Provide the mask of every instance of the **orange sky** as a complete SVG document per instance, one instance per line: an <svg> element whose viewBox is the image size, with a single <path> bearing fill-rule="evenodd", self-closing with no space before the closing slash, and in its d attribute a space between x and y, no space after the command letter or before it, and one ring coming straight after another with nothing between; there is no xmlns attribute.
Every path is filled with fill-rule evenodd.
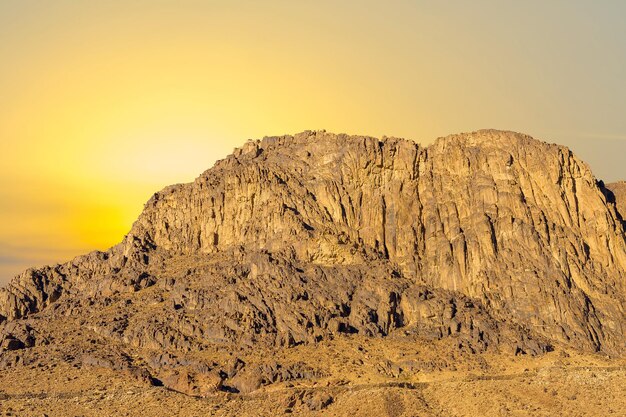
<svg viewBox="0 0 626 417"><path fill-rule="evenodd" d="M61 261L92 249L105 249L120 240L151 194L167 184L190 181L247 139L312 129L380 136L384 134L411 138L426 144L441 135L484 128L520 130L545 140L566 144L591 164L597 176L609 180L626 178L622 155L626 152L626 25L622 24L626 9L622 2L530 1L525 2L345 1L340 2L246 1L68 1L0 0L0 284L28 266Z"/></svg>

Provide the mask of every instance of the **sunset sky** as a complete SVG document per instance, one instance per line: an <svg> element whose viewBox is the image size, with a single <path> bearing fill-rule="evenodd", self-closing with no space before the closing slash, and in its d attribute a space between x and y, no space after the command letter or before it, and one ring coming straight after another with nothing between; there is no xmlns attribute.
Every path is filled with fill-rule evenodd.
<svg viewBox="0 0 626 417"><path fill-rule="evenodd" d="M59 262L94 249L104 249L120 241L152 193L169 184L190 181L249 138L317 129L356 134L401 136L427 144L438 136L483 128L495 128L522 131L544 140L564 144L589 163L598 177L608 181L626 178L626 2L620 1L298 1L66 1L0 0L0 285L27 267Z"/></svg>

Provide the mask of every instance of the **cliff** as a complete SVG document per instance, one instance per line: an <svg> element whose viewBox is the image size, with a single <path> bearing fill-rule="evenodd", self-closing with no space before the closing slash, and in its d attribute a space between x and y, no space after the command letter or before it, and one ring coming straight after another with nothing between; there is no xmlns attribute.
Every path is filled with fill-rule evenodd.
<svg viewBox="0 0 626 417"><path fill-rule="evenodd" d="M127 349L142 352L146 375L183 391L192 389L172 375L183 363L145 353L159 350L177 357L208 350L280 349L357 335L382 339L400 334L422 340L450 339L458 348L473 352L493 351L508 354L539 354L563 346L583 351L622 355L625 341L626 255L622 191L597 181L586 164L565 147L544 143L519 133L487 130L441 138L427 148L405 139L337 135L321 131L250 141L190 183L170 186L153 195L124 241L109 250L78 257L70 263L25 271L0 292L0 318L5 350L22 349L59 339L47 324L70 316L82 330ZM214 368L224 372L208 385L249 391L274 378L313 377L318 370L293 364L282 371L264 369L256 384L236 369L226 372L222 362L212 366L187 360L184 366L201 375ZM79 339L88 336L64 329Z"/></svg>

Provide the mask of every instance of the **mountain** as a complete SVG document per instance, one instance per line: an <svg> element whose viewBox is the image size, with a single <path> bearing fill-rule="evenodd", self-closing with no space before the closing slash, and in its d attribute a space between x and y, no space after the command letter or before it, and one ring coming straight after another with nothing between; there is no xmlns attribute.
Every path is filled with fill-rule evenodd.
<svg viewBox="0 0 626 417"><path fill-rule="evenodd" d="M337 364L331 357L341 345L358 353L375 349L402 357L417 346L441 349L441 354L423 353L402 361L382 356L375 375L406 378L429 369L487 369L483 358L543 357L555 351L622 358L626 341L626 251L624 182L606 186L568 149L513 132L486 130L440 138L427 148L405 139L338 135L320 131L250 141L188 184L172 185L153 195L123 241L105 252L92 252L65 264L26 270L0 291L1 368L40 367L42 375L53 375L53 366L127 374L147 385L161 386L195 396L271 394L273 387L327 380L331 388L349 384L331 379L344 374L370 374L372 363L347 355L352 364ZM311 411L340 405L332 394L306 391L285 409Z"/></svg>

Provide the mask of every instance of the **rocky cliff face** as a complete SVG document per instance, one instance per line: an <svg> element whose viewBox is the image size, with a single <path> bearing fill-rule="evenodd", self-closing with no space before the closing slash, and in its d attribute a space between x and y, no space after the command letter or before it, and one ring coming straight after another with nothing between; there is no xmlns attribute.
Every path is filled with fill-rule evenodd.
<svg viewBox="0 0 626 417"><path fill-rule="evenodd" d="M608 190L608 200L614 202L616 206L617 211L623 222L626 221L626 181L621 181L606 185L606 189Z"/></svg>
<svg viewBox="0 0 626 417"><path fill-rule="evenodd" d="M163 351L176 357L213 349L258 348L277 349L357 334L375 338L399 334L426 340L450 339L460 348L473 352L489 350L517 353L542 353L559 345L623 355L626 296L626 247L621 190L598 183L587 166L564 147L547 144L514 132L481 131L441 138L427 148L403 139L362 137L315 132L250 141L190 183L171 186L153 196L123 242L107 251L79 257L67 264L26 271L0 292L0 313L6 349L24 347L55 338L42 323L75 316L80 326L108 342L144 352ZM268 381L315 375L317 371L296 363L279 370L271 367L249 369L253 382L234 363L228 371L223 364L208 365L189 359L154 358L144 353L146 371L184 391L186 383L216 367L222 369L214 385L246 391Z"/></svg>

